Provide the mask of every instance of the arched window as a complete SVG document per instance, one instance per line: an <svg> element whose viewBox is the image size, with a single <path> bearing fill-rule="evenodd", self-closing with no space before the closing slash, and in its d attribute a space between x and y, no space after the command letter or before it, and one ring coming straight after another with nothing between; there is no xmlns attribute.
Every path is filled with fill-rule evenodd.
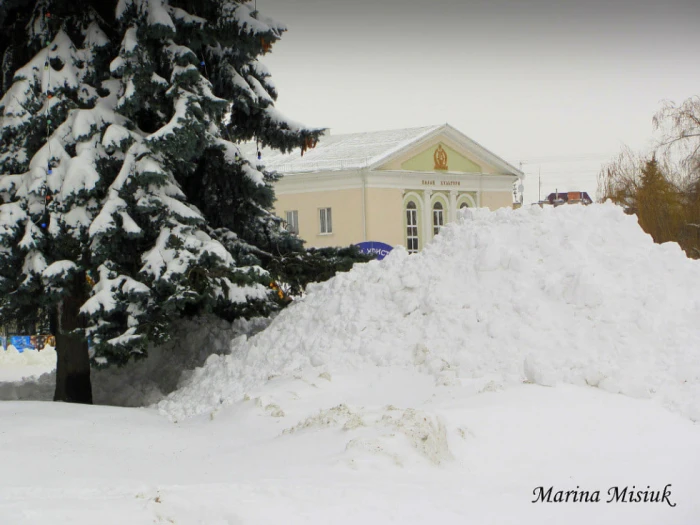
<svg viewBox="0 0 700 525"><path fill-rule="evenodd" d="M417 253L419 244L418 223L418 212L417 207L414 201L409 201L406 206L406 235L407 249L409 253Z"/></svg>
<svg viewBox="0 0 700 525"><path fill-rule="evenodd" d="M440 229L444 224L444 212L442 203L437 200L433 206L433 217L434 235L437 235L439 233Z"/></svg>

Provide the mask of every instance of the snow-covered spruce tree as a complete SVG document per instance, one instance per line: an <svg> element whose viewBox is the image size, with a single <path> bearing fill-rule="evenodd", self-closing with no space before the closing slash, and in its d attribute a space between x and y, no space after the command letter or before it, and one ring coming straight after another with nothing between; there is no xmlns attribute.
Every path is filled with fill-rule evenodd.
<svg viewBox="0 0 700 525"><path fill-rule="evenodd" d="M183 316L213 312L225 318L266 315L279 306L276 294L269 287L270 277L255 263L270 247L299 242L279 231L278 222L269 211L273 198L271 174L265 174L241 157L235 142L255 138L262 144L285 150L311 146L320 133L286 121L272 106L277 95L257 57L277 41L285 28L258 14L250 3L227 0L0 0L2 74L0 117L0 323L35 318L41 310L49 313L58 348L56 400L91 403L90 365L123 364L133 357L145 356L147 344L166 341L173 322ZM219 209L234 213L234 218L216 216Z"/></svg>

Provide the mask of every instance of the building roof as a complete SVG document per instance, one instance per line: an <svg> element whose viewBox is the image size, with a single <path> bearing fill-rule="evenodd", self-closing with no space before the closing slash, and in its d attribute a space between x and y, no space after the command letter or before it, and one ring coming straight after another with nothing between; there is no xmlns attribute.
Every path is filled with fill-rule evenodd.
<svg viewBox="0 0 700 525"><path fill-rule="evenodd" d="M481 157L507 172L522 176L522 172L487 150L447 124L394 130L333 135L327 134L320 138L315 148L307 150L302 157L298 148L286 154L269 148L261 148L261 162L267 169L287 174L308 172L352 170L375 167L383 163L396 154L422 141L441 133L447 133L463 143ZM255 162L257 148L255 143L246 143L239 146L243 155Z"/></svg>

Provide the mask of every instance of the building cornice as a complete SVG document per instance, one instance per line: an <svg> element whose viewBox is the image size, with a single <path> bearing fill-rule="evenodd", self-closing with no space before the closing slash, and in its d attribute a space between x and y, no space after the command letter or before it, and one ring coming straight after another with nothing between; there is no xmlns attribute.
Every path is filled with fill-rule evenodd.
<svg viewBox="0 0 700 525"><path fill-rule="evenodd" d="M363 174L365 177L364 188L379 188L400 189L408 191L418 190L447 191L453 190L462 191L511 191L511 186L519 178L515 175L503 175L476 173L436 172L420 172L393 170L387 171L370 171L365 169L342 172L322 172L298 174L284 177L275 184L275 192L280 195L353 189L361 189L363 185Z"/></svg>

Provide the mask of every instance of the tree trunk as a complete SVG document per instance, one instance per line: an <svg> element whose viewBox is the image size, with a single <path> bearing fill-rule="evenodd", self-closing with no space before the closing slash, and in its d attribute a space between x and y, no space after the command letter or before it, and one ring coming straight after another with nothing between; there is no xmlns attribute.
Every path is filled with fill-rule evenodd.
<svg viewBox="0 0 700 525"><path fill-rule="evenodd" d="M92 404L92 392L90 374L90 363L87 342L82 337L70 334L73 330L84 327L84 322L79 314L79 310L83 303L83 284L79 281L73 288L74 293L64 299L53 316L52 330L55 335L57 359L56 376L56 385L54 397L54 401L77 403Z"/></svg>

